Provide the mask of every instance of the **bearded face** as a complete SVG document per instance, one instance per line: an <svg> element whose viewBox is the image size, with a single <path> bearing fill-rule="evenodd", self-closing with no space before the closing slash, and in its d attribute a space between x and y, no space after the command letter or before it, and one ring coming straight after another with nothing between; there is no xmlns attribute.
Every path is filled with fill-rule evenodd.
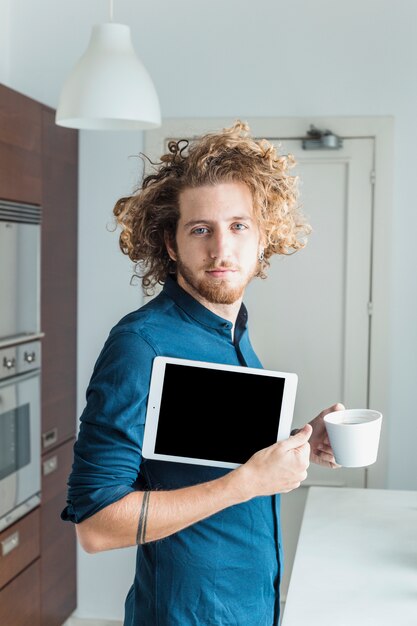
<svg viewBox="0 0 417 626"><path fill-rule="evenodd" d="M195 188L188 188L182 191L179 196L180 216L177 226L175 242L167 242L168 252L177 265L177 279L179 284L195 298L216 312L216 306L234 305L242 300L246 286L259 270L260 236L259 228L254 216L252 194L245 184L238 182L229 182Z"/></svg>

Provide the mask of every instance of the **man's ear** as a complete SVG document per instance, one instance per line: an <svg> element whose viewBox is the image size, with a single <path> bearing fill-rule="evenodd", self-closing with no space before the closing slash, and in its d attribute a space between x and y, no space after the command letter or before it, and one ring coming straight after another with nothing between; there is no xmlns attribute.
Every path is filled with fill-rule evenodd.
<svg viewBox="0 0 417 626"><path fill-rule="evenodd" d="M259 252L264 251L267 247L268 243L267 241L267 237L264 235L266 234L261 234L260 240L259 243Z"/></svg>
<svg viewBox="0 0 417 626"><path fill-rule="evenodd" d="M164 240L167 250L168 253L171 259L174 263L177 259L176 251L171 238L169 234L166 231L164 235Z"/></svg>

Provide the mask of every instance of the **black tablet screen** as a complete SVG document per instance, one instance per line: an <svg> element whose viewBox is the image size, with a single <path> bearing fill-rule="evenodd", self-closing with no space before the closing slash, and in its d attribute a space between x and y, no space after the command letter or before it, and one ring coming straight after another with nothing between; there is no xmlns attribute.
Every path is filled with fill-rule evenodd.
<svg viewBox="0 0 417 626"><path fill-rule="evenodd" d="M280 417L285 379L281 377L173 364L167 364L165 375L155 447L155 453L227 462L240 464L246 462L253 453L276 442Z"/></svg>

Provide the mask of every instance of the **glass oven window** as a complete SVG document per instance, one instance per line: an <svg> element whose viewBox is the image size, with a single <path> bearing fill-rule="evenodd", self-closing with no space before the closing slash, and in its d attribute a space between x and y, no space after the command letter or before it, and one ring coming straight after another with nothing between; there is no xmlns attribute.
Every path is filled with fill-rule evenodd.
<svg viewBox="0 0 417 626"><path fill-rule="evenodd" d="M30 405L28 403L0 414L0 480L14 473L30 463Z"/></svg>

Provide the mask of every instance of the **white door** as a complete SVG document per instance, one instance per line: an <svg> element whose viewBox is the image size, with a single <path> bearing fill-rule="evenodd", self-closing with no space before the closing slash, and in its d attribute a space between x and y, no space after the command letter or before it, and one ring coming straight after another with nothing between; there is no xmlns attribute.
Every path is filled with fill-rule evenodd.
<svg viewBox="0 0 417 626"><path fill-rule="evenodd" d="M276 140L280 153L293 153L298 163L293 171L299 177L302 208L308 217L313 229L306 248L290 256L273 257L267 280L255 279L246 291L245 303L248 308L251 341L264 366L269 369L297 372L299 379L294 421L295 428L314 418L323 409L339 401L350 407L362 408L368 406L371 270L374 139L369 138L344 140L342 149L303 151L301 140ZM282 497L282 522L285 564L281 591L284 603L291 572L308 485L366 487L366 469L346 469L328 470L311 464L307 481L297 490Z"/></svg>

